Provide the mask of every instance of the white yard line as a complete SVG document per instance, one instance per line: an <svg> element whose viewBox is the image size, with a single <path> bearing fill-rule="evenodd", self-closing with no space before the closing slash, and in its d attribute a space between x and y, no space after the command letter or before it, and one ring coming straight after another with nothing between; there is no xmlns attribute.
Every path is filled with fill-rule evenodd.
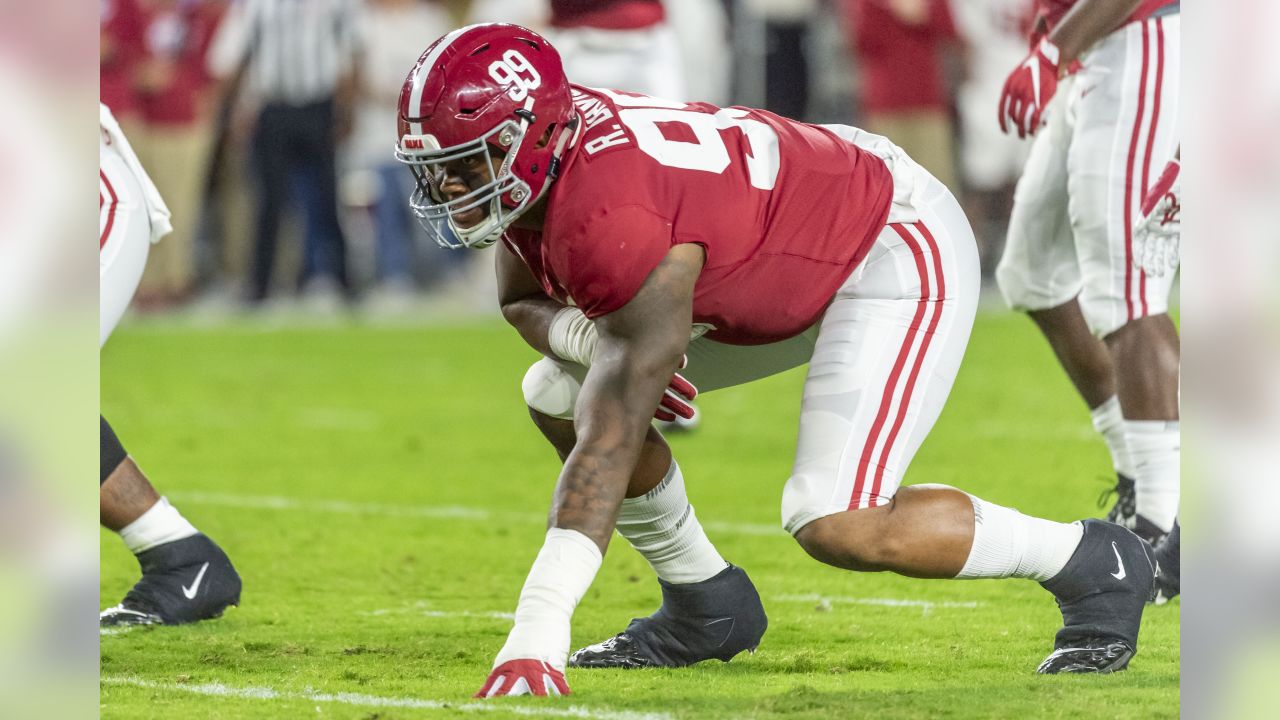
<svg viewBox="0 0 1280 720"><path fill-rule="evenodd" d="M192 491L180 491L167 493L175 502L255 509L422 518L440 518L479 521L497 520L511 522L545 523L546 513L499 511L467 506L449 505L434 506L426 505L376 503L297 498L280 496ZM722 522L709 521L702 524L712 533L760 536L780 536L785 534L780 526L771 524Z"/></svg>
<svg viewBox="0 0 1280 720"><path fill-rule="evenodd" d="M646 713L593 708L578 706L551 706L543 707L469 701L454 701L424 698L378 696L354 693L330 693L308 690L295 692L262 687L235 687L217 683L194 684L162 683L129 676L105 676L99 681L104 685L123 686L207 696L266 701L277 700L300 700L318 703L334 703L353 706L472 712L497 712L521 716L583 718L602 720L671 720L671 716L664 713Z"/></svg>
<svg viewBox="0 0 1280 720"><path fill-rule="evenodd" d="M497 619L508 621L514 621L514 613L493 611L448 611L432 609L428 603L420 601L410 606L398 608L382 608L369 611L363 611L357 614L370 617L378 617L390 615L411 615L435 618L474 618Z"/></svg>
<svg viewBox="0 0 1280 720"><path fill-rule="evenodd" d="M864 605L871 606L917 608L927 615L937 608L974 609L980 606L979 602L965 601L932 601L909 599L881 598L866 598L812 594L774 595L771 600L782 602L811 603L822 610L829 610L834 604Z"/></svg>

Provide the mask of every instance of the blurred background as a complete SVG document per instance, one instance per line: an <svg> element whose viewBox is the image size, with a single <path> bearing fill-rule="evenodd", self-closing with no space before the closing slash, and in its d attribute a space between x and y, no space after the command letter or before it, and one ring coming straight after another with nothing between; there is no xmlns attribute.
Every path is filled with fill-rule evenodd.
<svg viewBox="0 0 1280 720"><path fill-rule="evenodd" d="M571 80L685 100L759 107L809 122L854 124L890 137L961 196L977 229L988 278L999 255L1013 188L1028 145L998 131L995 109L1004 78L1025 54L1034 0L666 0L663 17L640 13L632 22L661 52L637 52L643 71L621 76L572 57L611 42L610 27L592 27L591 3L542 0L329 0L300 4L283 0L100 0L101 99L111 108L173 211L175 232L153 250L134 303L136 312L201 315L329 316L358 313L372 318L496 312L489 257L436 248L407 212L411 175L392 159L396 102L403 77L430 42L461 24L501 20L524 24L546 34L562 49Z"/></svg>

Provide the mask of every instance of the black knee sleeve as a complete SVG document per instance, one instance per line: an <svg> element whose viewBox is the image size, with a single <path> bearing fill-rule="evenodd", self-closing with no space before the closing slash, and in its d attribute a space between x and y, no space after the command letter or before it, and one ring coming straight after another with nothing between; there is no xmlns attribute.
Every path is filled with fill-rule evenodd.
<svg viewBox="0 0 1280 720"><path fill-rule="evenodd" d="M115 470L127 457L127 453L109 424L104 417L100 416L101 423L100 440L100 485L104 483Z"/></svg>

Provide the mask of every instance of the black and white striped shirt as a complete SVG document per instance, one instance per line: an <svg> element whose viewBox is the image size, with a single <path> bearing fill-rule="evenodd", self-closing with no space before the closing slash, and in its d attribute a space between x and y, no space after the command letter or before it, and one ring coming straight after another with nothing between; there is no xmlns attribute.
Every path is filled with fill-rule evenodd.
<svg viewBox="0 0 1280 720"><path fill-rule="evenodd" d="M359 10L357 0L237 0L228 13L210 52L209 65L215 75L230 75L248 56L249 62L247 80L249 87L262 102L301 105L331 98L340 78L351 71L358 41L357 14Z"/></svg>

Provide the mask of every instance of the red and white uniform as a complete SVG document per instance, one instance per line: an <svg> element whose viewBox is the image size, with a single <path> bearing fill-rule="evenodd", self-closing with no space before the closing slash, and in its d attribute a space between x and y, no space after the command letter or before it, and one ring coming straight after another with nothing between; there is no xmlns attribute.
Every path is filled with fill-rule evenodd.
<svg viewBox="0 0 1280 720"><path fill-rule="evenodd" d="M1058 306L1077 297L1090 329L1102 338L1135 319L1166 312L1175 273L1152 278L1134 266L1133 229L1143 197L1177 149L1180 78L1180 25L1175 2L1145 2L1134 16L1147 19L1127 22L1080 56L1081 70L1063 79L1046 110L1045 126L1035 137L1022 178L1018 183L1006 248L996 275L1008 304L1021 310L1041 310ZM1059 20L1074 0L1040 0L1051 22Z"/></svg>
<svg viewBox="0 0 1280 720"><path fill-rule="evenodd" d="M550 296L575 303L592 319L623 307L674 244L695 243L706 248L706 262L694 291L694 335L683 374L703 392L736 385L809 363L795 468L783 497L783 523L790 533L827 514L887 503L948 395L974 319L979 281L978 262L971 229L950 193L888 140L850 127L805 125L759 110L667 102L650 97L575 88L575 103L585 126L550 193L544 233L509 231L503 242L521 257ZM548 415L570 418L586 368L545 358L531 368L525 380L526 401Z"/></svg>
<svg viewBox="0 0 1280 720"><path fill-rule="evenodd" d="M1036 0L1039 15L1044 17L1050 31L1054 28L1076 3L1078 0ZM1171 5L1177 5L1180 0L1144 0L1127 19L1125 23L1140 22L1146 20L1159 11Z"/></svg>
<svg viewBox="0 0 1280 720"><path fill-rule="evenodd" d="M664 98L685 99L686 85L678 38L668 21L662 0L550 0L550 28L547 34L560 54L566 76L576 84L595 87L618 88Z"/></svg>
<svg viewBox="0 0 1280 720"><path fill-rule="evenodd" d="M171 231L168 209L135 154L107 106L100 105L100 346L104 344L119 321L133 296L143 273L150 245Z"/></svg>

